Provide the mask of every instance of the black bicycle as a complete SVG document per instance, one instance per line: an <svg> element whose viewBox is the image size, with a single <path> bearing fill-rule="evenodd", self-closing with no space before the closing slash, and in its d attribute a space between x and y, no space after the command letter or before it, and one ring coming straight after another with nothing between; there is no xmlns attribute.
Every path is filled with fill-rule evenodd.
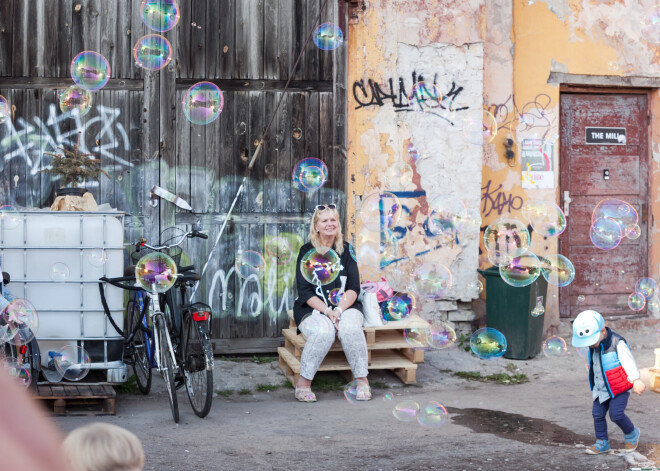
<svg viewBox="0 0 660 471"><path fill-rule="evenodd" d="M168 391L174 420L178 422L178 404L175 391L185 385L191 405L196 415L204 418L209 412L212 404L213 382L213 353L210 338L210 327L211 311L208 305L201 303L188 303L188 288L201 278L194 271L194 266L179 267L176 280L171 288L163 293L149 292L137 287L124 284L135 280L135 276L130 276L100 280L132 291L127 307L127 332L122 334L125 338L125 361L133 366L138 387L143 394L148 394L151 386L152 368L156 367L162 372ZM181 252L180 246L185 239L197 237L205 239L209 236L194 230L182 235L176 243L150 247L143 238L136 244L133 259L138 261L146 251L156 251L168 254L178 266ZM105 307L103 287L100 283L102 299Z"/></svg>

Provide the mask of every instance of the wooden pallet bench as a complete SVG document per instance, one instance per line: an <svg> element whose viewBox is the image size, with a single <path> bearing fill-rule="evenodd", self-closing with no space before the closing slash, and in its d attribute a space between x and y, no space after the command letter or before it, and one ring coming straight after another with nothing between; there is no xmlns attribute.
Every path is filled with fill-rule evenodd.
<svg viewBox="0 0 660 471"><path fill-rule="evenodd" d="M654 348L655 358L655 362L654 367L649 369L650 375L651 373L650 389L656 392L660 392L660 348Z"/></svg>
<svg viewBox="0 0 660 471"><path fill-rule="evenodd" d="M419 349L412 349L405 339L403 333L404 329L428 327L428 323L415 314L405 319L398 321L391 321L382 326L363 328L368 350L368 366L370 370L381 369L390 370L406 384L412 384L416 382L416 374L417 364L424 362L424 351ZM288 329L282 329L286 345L278 348L278 361L279 367L283 373L292 384L296 384L300 373L300 360L305 344L305 340L301 334L297 334L297 328L293 319L292 311L289 311L290 324ZM340 341L336 340L320 367L318 371L336 371L352 378L350 367L343 352Z"/></svg>
<svg viewBox="0 0 660 471"><path fill-rule="evenodd" d="M44 403L48 409L52 411L54 415L115 415L115 403L116 393L112 387L108 385L84 385L56 384L52 385L44 384L39 384L34 398L40 402Z"/></svg>

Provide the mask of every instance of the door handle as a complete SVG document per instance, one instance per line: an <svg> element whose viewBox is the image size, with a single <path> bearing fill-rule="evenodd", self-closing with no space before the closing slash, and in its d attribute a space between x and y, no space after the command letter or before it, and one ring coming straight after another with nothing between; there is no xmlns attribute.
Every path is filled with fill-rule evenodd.
<svg viewBox="0 0 660 471"><path fill-rule="evenodd" d="M570 203L572 200L569 195L569 191L565 190L563 193L563 211L565 216L568 217L569 215L569 211Z"/></svg>

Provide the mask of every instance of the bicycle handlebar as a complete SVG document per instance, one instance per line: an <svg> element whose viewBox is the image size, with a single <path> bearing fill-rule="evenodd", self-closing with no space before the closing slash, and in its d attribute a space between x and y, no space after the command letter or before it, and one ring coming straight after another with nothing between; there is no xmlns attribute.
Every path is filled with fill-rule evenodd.
<svg viewBox="0 0 660 471"><path fill-rule="evenodd" d="M180 246L186 238L194 238L196 237L204 239L208 239L208 235L194 229L191 231L187 232L174 244L158 246L154 246L148 245L146 239L142 238L135 245L136 251L139 252L141 247L146 247L152 250L159 251L166 249Z"/></svg>

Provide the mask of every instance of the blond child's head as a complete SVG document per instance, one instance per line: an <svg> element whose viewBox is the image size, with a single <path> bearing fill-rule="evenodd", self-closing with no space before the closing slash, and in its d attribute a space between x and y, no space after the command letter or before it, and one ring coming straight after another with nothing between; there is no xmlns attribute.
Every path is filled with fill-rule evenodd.
<svg viewBox="0 0 660 471"><path fill-rule="evenodd" d="M74 429L68 434L63 443L63 449L65 456L73 471L141 471L144 465L145 457L141 442L135 434L123 428L114 425L103 423L95 423Z"/></svg>

